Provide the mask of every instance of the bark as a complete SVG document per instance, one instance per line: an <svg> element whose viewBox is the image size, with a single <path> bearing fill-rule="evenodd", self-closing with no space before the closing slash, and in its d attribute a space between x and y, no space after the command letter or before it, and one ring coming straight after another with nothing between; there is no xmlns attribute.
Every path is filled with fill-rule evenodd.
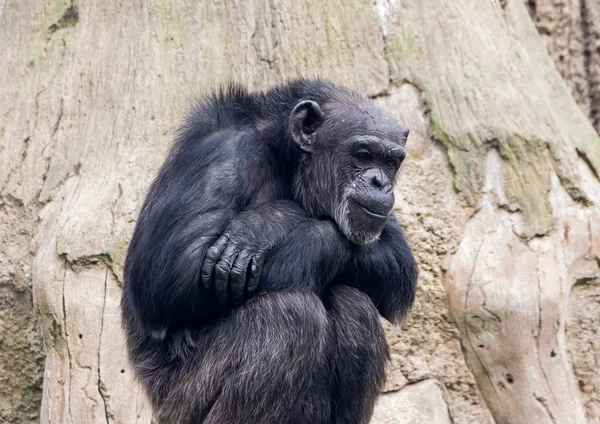
<svg viewBox="0 0 600 424"><path fill-rule="evenodd" d="M0 423L33 423L39 421L39 409L44 362L43 345L38 329L38 321L33 312L31 285L31 263L33 259L33 250L30 242L32 229L35 225L35 207L24 207L17 199L0 195Z"/></svg>
<svg viewBox="0 0 600 424"><path fill-rule="evenodd" d="M566 81L576 101L591 120L596 129L600 131L600 2L596 0L528 0L528 6L537 28L545 43L549 53L554 60L558 70Z"/></svg>
<svg viewBox="0 0 600 424"><path fill-rule="evenodd" d="M421 280L416 307L402 329L387 328L393 353L389 381L373 422L561 422L600 421L600 383L594 369L600 364L600 346L596 340L599 321L600 207L594 202L600 198L600 140L551 61L522 0L481 2L477 0L292 2L283 0L184 3L155 2L65 1L53 3L1 1L0 68L7 70L0 83L0 149L1 210L16 224L0 228L2 237L25 231L20 240L33 236L33 290L46 348L41 422L150 423L151 412L127 365L118 311L124 254L145 190L165 155L177 123L191 98L231 77L258 90L297 76L323 76L370 94L413 130L409 143L410 157L403 169L396 208L420 260ZM25 264L30 260L11 247L7 250Z"/></svg>

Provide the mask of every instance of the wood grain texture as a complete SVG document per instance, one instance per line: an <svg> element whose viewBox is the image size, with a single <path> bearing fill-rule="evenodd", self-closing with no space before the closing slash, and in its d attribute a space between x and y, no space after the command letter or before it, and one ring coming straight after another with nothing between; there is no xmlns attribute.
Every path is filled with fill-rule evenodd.
<svg viewBox="0 0 600 424"><path fill-rule="evenodd" d="M497 1L459 0L401 1L397 0L300 2L275 0L185 2L157 1L124 2L63 0L46 2L6 0L0 3L0 88L0 176L3 213L22 219L20 226L0 226L0 237L19 235L19 249L32 242L34 298L47 351L41 421L57 423L150 423L151 412L128 367L118 313L124 255L146 188L164 158L175 129L191 99L231 78L259 90L299 76L322 76L369 94L414 130L409 141L410 157L402 171L396 207L419 257L422 278L416 308L401 330L387 329L393 353L387 392L403 391L406 399L421 380L439 387L440 395L424 397L433 403L426 408L455 423L484 422L599 422L600 416L594 398L587 395L599 384L593 371L600 347L583 325L598 319L593 311L572 311L580 305L597 305L600 211L596 202L600 197L600 140L553 65L522 1L509 0L503 9ZM11 271L31 262L31 257L9 264ZM574 374L568 352L580 359ZM420 416L417 411L403 411L405 416ZM394 402L382 402L384 408L393 408Z"/></svg>

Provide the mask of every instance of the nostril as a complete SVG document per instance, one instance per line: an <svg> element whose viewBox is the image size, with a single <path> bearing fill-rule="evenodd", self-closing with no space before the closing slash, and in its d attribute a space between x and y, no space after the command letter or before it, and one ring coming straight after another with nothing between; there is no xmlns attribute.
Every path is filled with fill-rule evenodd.
<svg viewBox="0 0 600 424"><path fill-rule="evenodd" d="M387 193L391 192L392 188L392 186L390 182L385 178L383 178L378 175L376 175L372 177L371 182L372 186L380 191L381 191L387 194Z"/></svg>
<svg viewBox="0 0 600 424"><path fill-rule="evenodd" d="M379 170L375 169L369 169L362 174L362 178L365 183L369 184L369 186L380 191L388 192L391 188L391 182L385 174Z"/></svg>
<svg viewBox="0 0 600 424"><path fill-rule="evenodd" d="M375 174L372 178L372 182L371 180L372 185L379 189L382 189L383 187L383 183L381 180L380 176L376 175Z"/></svg>

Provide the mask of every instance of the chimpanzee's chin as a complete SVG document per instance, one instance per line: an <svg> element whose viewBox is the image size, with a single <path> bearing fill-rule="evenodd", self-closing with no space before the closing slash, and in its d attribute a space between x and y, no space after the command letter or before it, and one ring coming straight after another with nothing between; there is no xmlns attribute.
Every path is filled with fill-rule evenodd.
<svg viewBox="0 0 600 424"><path fill-rule="evenodd" d="M370 233L358 231L355 232L351 230L345 233L345 235L348 239L351 242L358 245L367 245L371 244L375 242L379 239L381 232L374 233Z"/></svg>
<svg viewBox="0 0 600 424"><path fill-rule="evenodd" d="M387 216L374 214L356 202L350 201L347 207L345 218L344 232L349 240L357 244L368 244L372 243L378 239L387 220Z"/></svg>

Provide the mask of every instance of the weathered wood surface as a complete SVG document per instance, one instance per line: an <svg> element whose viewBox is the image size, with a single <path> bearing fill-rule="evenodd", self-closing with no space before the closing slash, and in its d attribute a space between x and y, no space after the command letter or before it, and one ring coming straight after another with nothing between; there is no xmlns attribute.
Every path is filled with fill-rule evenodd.
<svg viewBox="0 0 600 424"><path fill-rule="evenodd" d="M389 417L422 417L425 410L439 422L540 422L575 423L600 420L600 382L595 371L600 363L599 317L600 200L600 140L552 64L521 0L509 0L503 10L496 1L460 0L345 2L240 1L224 2L39 2L6 0L0 3L0 69L5 70L0 82L0 171L2 210L16 224L0 227L2 239L17 236L21 250L32 234L34 296L47 350L41 422L149 423L150 411L127 366L118 312L124 254L145 189L163 159L179 120L190 99L229 77L258 89L298 76L324 76L373 96L411 128L410 157L402 171L397 209L420 259L422 278L415 309L402 330L388 329L393 354L387 391L376 414L377 422L390 422ZM25 266L12 260L13 269Z"/></svg>

